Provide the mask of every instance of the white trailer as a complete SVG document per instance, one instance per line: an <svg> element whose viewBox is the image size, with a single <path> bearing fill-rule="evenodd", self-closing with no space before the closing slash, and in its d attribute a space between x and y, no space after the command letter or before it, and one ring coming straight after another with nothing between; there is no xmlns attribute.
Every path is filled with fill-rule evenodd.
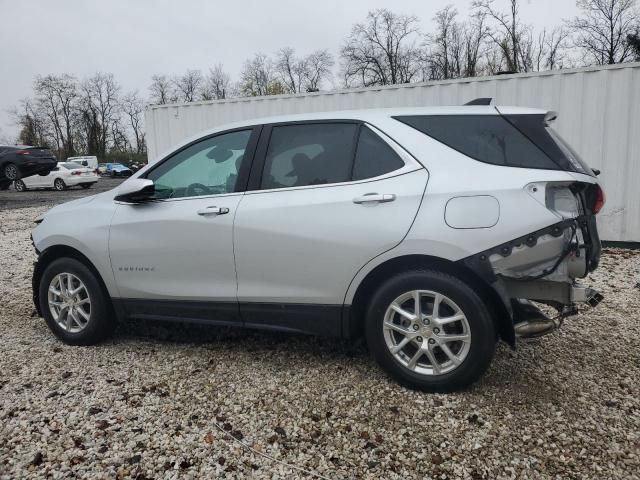
<svg viewBox="0 0 640 480"><path fill-rule="evenodd" d="M460 105L479 97L492 97L496 105L528 106L557 111L560 115L554 126L584 158L589 165L601 170L600 178L607 197L607 204L599 216L599 229L603 240L640 242L640 62L619 65L420 83L391 86L351 89L293 95L237 98L227 100L148 106L145 115L149 160L155 162L175 145L198 132L236 121L283 114L384 107L454 105Z"/></svg>

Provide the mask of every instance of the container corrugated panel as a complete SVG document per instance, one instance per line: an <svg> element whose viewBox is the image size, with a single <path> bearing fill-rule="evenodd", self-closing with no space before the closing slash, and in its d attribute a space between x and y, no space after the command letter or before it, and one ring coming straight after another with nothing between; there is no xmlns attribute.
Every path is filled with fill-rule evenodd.
<svg viewBox="0 0 640 480"><path fill-rule="evenodd" d="M152 161L182 140L201 131L231 122L276 115L350 109L414 106L459 105L478 97L492 97L497 105L527 106L557 111L560 115L554 126L583 157L588 164L602 171L600 179L607 196L607 203L598 220L601 238L611 241L640 241L640 121L640 62L620 65L423 83L292 95L244 98L176 105L149 106L145 113L149 157Z"/></svg>

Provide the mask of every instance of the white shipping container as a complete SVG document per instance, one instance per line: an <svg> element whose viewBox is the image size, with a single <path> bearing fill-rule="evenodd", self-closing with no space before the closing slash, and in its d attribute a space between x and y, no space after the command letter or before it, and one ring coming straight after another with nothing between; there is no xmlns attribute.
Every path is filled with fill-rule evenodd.
<svg viewBox="0 0 640 480"><path fill-rule="evenodd" d="M148 106L145 113L149 161L156 161L175 145L198 132L236 121L284 114L385 107L459 105L478 97L492 97L496 105L536 107L559 112L559 117L554 126L560 133L581 155L590 166L601 170L600 178L608 200L598 219L602 240L640 242L640 112L640 62L618 65L488 77L301 94L243 98L182 104Z"/></svg>

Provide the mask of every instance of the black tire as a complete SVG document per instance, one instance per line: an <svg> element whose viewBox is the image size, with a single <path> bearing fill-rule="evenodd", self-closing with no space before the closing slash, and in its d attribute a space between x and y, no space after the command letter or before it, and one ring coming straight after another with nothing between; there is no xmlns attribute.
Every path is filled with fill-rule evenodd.
<svg viewBox="0 0 640 480"><path fill-rule="evenodd" d="M88 184L81 184L81 186L83 189L87 189L91 187L94 184L90 183Z"/></svg>
<svg viewBox="0 0 640 480"><path fill-rule="evenodd" d="M63 257L54 261L46 268L41 277L39 287L39 301L41 311L49 327L56 336L65 343L71 345L92 345L102 341L112 334L116 325L109 300L100 282L89 268L81 262L73 258ZM60 273L71 273L80 279L86 287L91 302L90 314L88 322L84 329L76 333L67 332L57 324L49 308L48 301L49 286L53 278Z"/></svg>
<svg viewBox="0 0 640 480"><path fill-rule="evenodd" d="M21 192L23 192L27 190L27 188L23 181L21 180L16 180L14 183L14 187L16 191Z"/></svg>
<svg viewBox="0 0 640 480"><path fill-rule="evenodd" d="M458 278L442 272L431 270L417 270L400 274L388 280L374 293L367 311L365 329L367 344L373 356L382 368L393 378L407 387L429 392L451 392L465 388L479 379L489 366L494 354L496 339L495 326L485 304L472 289ZM385 313L392 302L404 293L415 290L428 290L443 294L454 302L462 310L468 322L471 336L469 350L461 364L452 371L438 375L423 374L412 371L397 360L390 351L385 340L383 329Z"/></svg>
<svg viewBox="0 0 640 480"><path fill-rule="evenodd" d="M64 191L67 187L65 183L62 179L58 178L54 180L54 189L58 191Z"/></svg>
<svg viewBox="0 0 640 480"><path fill-rule="evenodd" d="M2 170L3 176L7 179L11 181L15 181L21 177L20 172L20 171L16 165L12 163L8 163L3 166Z"/></svg>

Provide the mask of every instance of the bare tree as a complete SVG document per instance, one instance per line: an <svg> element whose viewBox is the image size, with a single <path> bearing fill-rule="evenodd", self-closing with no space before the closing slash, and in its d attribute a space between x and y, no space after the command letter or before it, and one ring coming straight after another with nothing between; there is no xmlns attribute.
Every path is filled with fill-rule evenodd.
<svg viewBox="0 0 640 480"><path fill-rule="evenodd" d="M209 70L209 73L205 79L200 92L200 96L202 100L218 100L227 98L230 91L230 77L224 70L223 65L219 64Z"/></svg>
<svg viewBox="0 0 640 480"><path fill-rule="evenodd" d="M15 124L20 127L20 132L18 138L19 142L26 145L43 146L49 146L51 137L50 123L41 105L29 98L21 99L18 107L14 108L9 112Z"/></svg>
<svg viewBox="0 0 640 480"><path fill-rule="evenodd" d="M366 23L356 24L341 51L344 78L347 85L356 84L364 86L406 83L412 81L420 71L420 61L422 53L415 43L419 34L417 17L413 16L399 15L385 9L379 9L368 13Z"/></svg>
<svg viewBox="0 0 640 480"><path fill-rule="evenodd" d="M519 16L519 0L509 0L509 11L506 13L497 10L494 4L494 0L474 0L473 7L480 14L484 15L495 23L496 27L488 32L489 36L500 51L504 65L508 71L519 72L523 70L521 61L522 57L521 45L523 37L531 28L521 23Z"/></svg>
<svg viewBox="0 0 640 480"><path fill-rule="evenodd" d="M179 97L178 99L186 103L197 101L198 94L203 83L203 78L202 73L198 70L187 70L183 75L179 76L174 79L174 84Z"/></svg>
<svg viewBox="0 0 640 480"><path fill-rule="evenodd" d="M73 128L75 108L78 97L77 80L71 75L64 74L59 76L51 75L36 77L35 89L39 106L48 118L53 131L54 138L58 151L67 156L72 156L75 152Z"/></svg>
<svg viewBox="0 0 640 480"><path fill-rule="evenodd" d="M462 52L463 48L461 26L457 23L456 18L459 12L451 5L447 5L446 7L438 11L433 19L436 24L436 33L427 36L427 43L433 45L433 50L429 56L431 71L430 77L433 79L447 79L459 77L461 72Z"/></svg>
<svg viewBox="0 0 640 480"><path fill-rule="evenodd" d="M87 133L88 151L102 157L107 153L110 142L113 138L112 134L114 124L119 122L119 97L120 87L111 73L96 73L95 75L84 80L81 87L83 92L81 119Z"/></svg>
<svg viewBox="0 0 640 480"><path fill-rule="evenodd" d="M144 103L137 91L129 93L122 98L121 105L122 112L123 112L132 131L135 143L135 153L140 154L145 153L145 134L143 128L143 123Z"/></svg>
<svg viewBox="0 0 640 480"><path fill-rule="evenodd" d="M176 100L174 90L173 82L165 75L159 75L157 74L152 76L152 82L149 88L150 98L151 103L160 105L174 102Z"/></svg>
<svg viewBox="0 0 640 480"><path fill-rule="evenodd" d="M631 46L634 56L634 60L639 61L640 61L640 28L638 32L638 33L628 35L627 37L627 41Z"/></svg>
<svg viewBox="0 0 640 480"><path fill-rule="evenodd" d="M281 81L277 78L272 60L262 53L258 53L251 59L246 61L242 70L239 88L241 95L248 96L257 96L281 94L287 92Z"/></svg>
<svg viewBox="0 0 640 480"><path fill-rule="evenodd" d="M577 0L577 4L583 14L567 23L574 33L575 46L582 50L586 63L594 63L599 65L620 63L632 59L632 46L628 40L628 36L640 28L640 13L637 9L637 0Z"/></svg>
<svg viewBox="0 0 640 480"><path fill-rule="evenodd" d="M306 75L307 66L305 60L296 57L294 49L290 47L284 47L277 52L274 68L282 83L288 93L301 93Z"/></svg>
<svg viewBox="0 0 640 480"><path fill-rule="evenodd" d="M333 57L327 49L321 49L313 52L305 58L306 70L304 87L307 92L312 92L319 91L321 85L325 80L329 80L332 76L331 69L335 63Z"/></svg>
<svg viewBox="0 0 640 480"><path fill-rule="evenodd" d="M278 51L276 57L274 64L274 69L286 92L289 93L300 93L304 91L310 92L319 91L320 83L331 76L331 68L334 63L332 56L326 49L315 51L303 58L298 58L295 54L294 48L286 47Z"/></svg>

